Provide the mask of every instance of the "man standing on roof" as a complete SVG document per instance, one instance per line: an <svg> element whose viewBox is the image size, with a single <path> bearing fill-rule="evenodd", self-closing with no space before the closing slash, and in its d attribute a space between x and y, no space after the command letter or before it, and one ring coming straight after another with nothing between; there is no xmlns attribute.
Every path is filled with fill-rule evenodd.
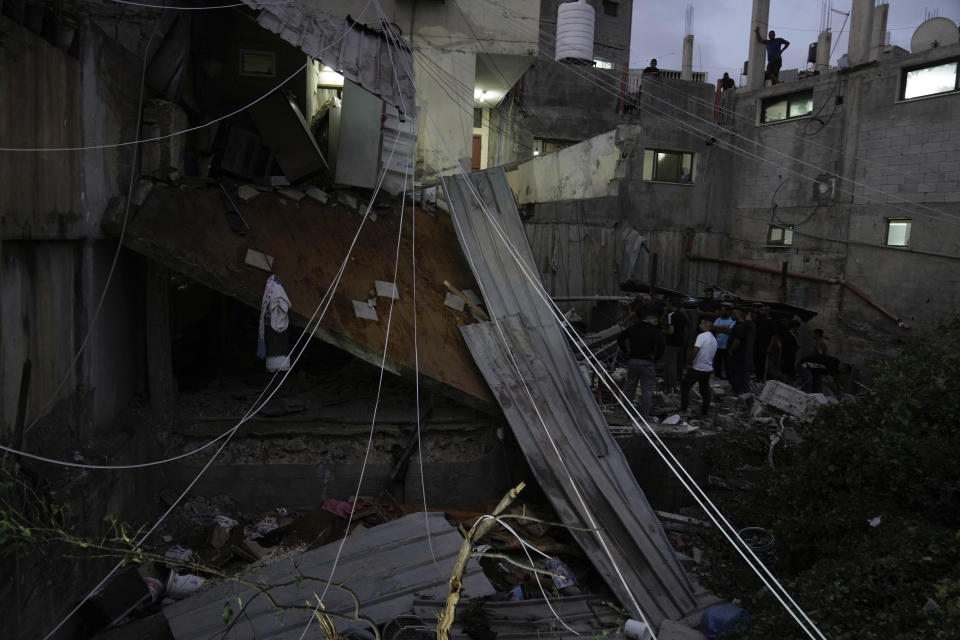
<svg viewBox="0 0 960 640"><path fill-rule="evenodd" d="M768 39L764 40L761 36L759 31L759 27L755 27L755 34L757 42L765 45L767 53L768 63L765 76L765 80L770 79L773 85L779 84L779 74L782 64L782 52L791 44L786 40L782 38L777 38L775 32L771 29Z"/></svg>
<svg viewBox="0 0 960 640"><path fill-rule="evenodd" d="M681 384L681 415L685 416L689 404L691 387L695 382L699 384L699 389L701 397L701 415L705 417L709 415L711 392L709 381L713 362L717 346L717 342L711 330L712 322L709 317L701 317L699 324L699 332L692 350L693 360Z"/></svg>
<svg viewBox="0 0 960 640"><path fill-rule="evenodd" d="M643 69L642 76L649 77L660 78L660 71L657 66L657 59L651 59L649 66Z"/></svg>
<svg viewBox="0 0 960 640"><path fill-rule="evenodd" d="M638 314L641 320L619 334L617 340L620 350L628 354L629 358L626 377L622 391L632 403L639 383L641 393L640 413L645 420L651 420L652 398L656 382L655 362L662 356L665 347L664 338L657 326L659 313L655 307L646 307Z"/></svg>

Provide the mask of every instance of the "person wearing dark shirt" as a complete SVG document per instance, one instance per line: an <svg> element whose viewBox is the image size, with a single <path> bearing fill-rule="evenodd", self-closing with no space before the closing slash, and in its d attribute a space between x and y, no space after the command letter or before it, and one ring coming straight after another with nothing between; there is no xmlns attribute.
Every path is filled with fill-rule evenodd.
<svg viewBox="0 0 960 640"><path fill-rule="evenodd" d="M794 317L789 324L789 328L784 327L780 334L780 361L779 366L783 374L790 376L796 375L796 365L800 344L798 332L801 322L798 318Z"/></svg>
<svg viewBox="0 0 960 640"><path fill-rule="evenodd" d="M721 87L722 91L730 90L735 88L735 81L731 78L730 78L728 73L725 71L721 80Z"/></svg>
<svg viewBox="0 0 960 640"><path fill-rule="evenodd" d="M735 308L732 315L736 323L730 330L727 359L729 367L729 378L734 393L739 395L748 391L749 369L752 365L754 336L754 327L753 322L747 322L747 314L742 308Z"/></svg>
<svg viewBox="0 0 960 640"><path fill-rule="evenodd" d="M703 315L710 315L714 318L716 317L720 309L721 304L714 296L714 289L711 287L707 287L704 291L704 295L698 306L698 311Z"/></svg>
<svg viewBox="0 0 960 640"><path fill-rule="evenodd" d="M657 66L657 59L651 59L649 66L645 68L642 72L642 76L660 78L660 71Z"/></svg>
<svg viewBox="0 0 960 640"><path fill-rule="evenodd" d="M774 322L770 316L770 307L767 305L760 305L757 309L754 319L755 328L754 347L754 370L755 376L758 381L764 381L766 376L767 354L770 343L774 333Z"/></svg>
<svg viewBox="0 0 960 640"><path fill-rule="evenodd" d="M667 389L673 391L680 381L686 361L685 352L687 340L687 319L681 308L683 301L679 298L672 298L667 301L666 310L666 318L664 326L665 345L664 360L664 382Z"/></svg>
<svg viewBox="0 0 960 640"><path fill-rule="evenodd" d="M821 379L823 375L831 376L848 373L851 369L849 364L841 362L838 358L823 354L817 354L801 359L798 368L802 383L802 390L808 393L817 393L821 391Z"/></svg>
<svg viewBox="0 0 960 640"><path fill-rule="evenodd" d="M772 29L769 33L768 39L764 40L761 36L759 31L759 27L755 27L755 35L758 42L765 45L766 49L768 62L765 77L765 79L770 79L771 83L775 85L779 83L779 74L782 64L782 52L789 46L790 42L782 38L777 38L775 33Z"/></svg>
<svg viewBox="0 0 960 640"><path fill-rule="evenodd" d="M663 355L665 344L663 336L657 325L659 314L654 307L646 307L639 315L643 319L619 333L617 340L620 350L628 354L627 374L622 391L632 403L639 384L641 395L640 412L645 420L651 419L652 397L656 381L655 363Z"/></svg>

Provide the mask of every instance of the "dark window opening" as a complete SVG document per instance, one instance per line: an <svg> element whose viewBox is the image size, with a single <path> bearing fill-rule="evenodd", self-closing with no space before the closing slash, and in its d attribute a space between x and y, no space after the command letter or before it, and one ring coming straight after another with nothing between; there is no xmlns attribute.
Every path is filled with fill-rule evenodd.
<svg viewBox="0 0 960 640"><path fill-rule="evenodd" d="M483 112L482 108L474 108L473 128L482 128L483 116Z"/></svg>
<svg viewBox="0 0 960 640"><path fill-rule="evenodd" d="M618 15L619 4L620 3L608 0L604 0L603 4L603 8L604 14L608 16L615 17Z"/></svg>

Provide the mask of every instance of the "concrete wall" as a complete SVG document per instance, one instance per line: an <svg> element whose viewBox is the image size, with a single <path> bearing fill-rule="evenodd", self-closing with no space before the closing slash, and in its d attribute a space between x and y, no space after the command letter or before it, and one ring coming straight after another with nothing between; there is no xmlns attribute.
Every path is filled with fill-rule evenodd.
<svg viewBox="0 0 960 640"><path fill-rule="evenodd" d="M619 188L616 179L620 161L621 151L617 144L618 135L631 136L629 131L613 130L569 147L544 155L539 156L519 165L516 169L506 174L518 204L555 202L569 200L609 197L617 195Z"/></svg>
<svg viewBox="0 0 960 640"><path fill-rule="evenodd" d="M113 147L83 151L0 152L2 269L0 283L3 291L0 380L3 389L0 432L8 434L14 423L22 362L29 356L33 366L27 422L51 412L59 426L80 437L110 423L129 400L138 381L136 359L143 348L132 327L142 325L142 300L135 294L143 279L138 261L121 260L85 352L73 370L70 365L91 322L115 252L115 241L101 241L100 223L110 199L126 194L133 147ZM112 144L135 139L141 64L120 45L106 37L97 25L84 25L78 59L40 39L22 27L3 19L6 40L18 56L0 55L0 112L0 139L15 147L73 147ZM63 437L65 431L57 431L52 437ZM53 391L66 378L59 393Z"/></svg>
<svg viewBox="0 0 960 640"><path fill-rule="evenodd" d="M790 271L848 281L896 317L917 328L931 328L958 308L953 294L960 286L960 108L960 96L955 93L906 101L898 101L902 69L959 55L960 47L954 46L901 57L886 56L880 61L855 68L839 76L834 72L795 83L737 95L737 143L760 155L763 161L732 157L734 189L729 227L731 246L729 257L777 269L785 261ZM817 323L833 335L834 346L841 354L864 363L887 354L908 332L849 290L834 285L795 281L789 283L788 301L820 311ZM757 126L758 100L807 88L814 90L814 117ZM775 276L724 267L722 274L740 292L777 290L779 279ZM794 245L787 250L766 248L766 232L774 214L780 223L794 224ZM887 218L912 218L910 247L886 247ZM826 187L823 194L809 178L820 179Z"/></svg>

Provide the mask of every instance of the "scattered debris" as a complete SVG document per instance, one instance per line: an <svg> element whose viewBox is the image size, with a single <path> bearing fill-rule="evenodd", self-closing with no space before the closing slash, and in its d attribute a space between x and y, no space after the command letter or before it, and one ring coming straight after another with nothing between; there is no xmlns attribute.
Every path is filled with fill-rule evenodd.
<svg viewBox="0 0 960 640"><path fill-rule="evenodd" d="M370 304L369 301L364 301L352 300L353 306L356 317L373 321L379 321L379 317L373 305Z"/></svg>
<svg viewBox="0 0 960 640"><path fill-rule="evenodd" d="M252 249L247 249L245 259L245 263L252 266L271 273L273 270L274 257Z"/></svg>
<svg viewBox="0 0 960 640"><path fill-rule="evenodd" d="M312 199L322 204L326 204L328 202L329 196L326 192L314 186L309 186L306 191L306 195Z"/></svg>
<svg viewBox="0 0 960 640"><path fill-rule="evenodd" d="M463 311L467 302L465 298L456 295L449 291L445 294L444 305L458 311Z"/></svg>
<svg viewBox="0 0 960 640"><path fill-rule="evenodd" d="M245 184L239 186L237 189L237 196L244 202L249 202L261 194L260 190L250 185Z"/></svg>
<svg viewBox="0 0 960 640"><path fill-rule="evenodd" d="M376 280L375 283L375 289L377 297L382 297L391 298L395 300L399 299L399 295L395 283Z"/></svg>
<svg viewBox="0 0 960 640"><path fill-rule="evenodd" d="M285 188L279 190L280 195L291 200L295 202L299 202L304 198L306 194L298 189L290 188Z"/></svg>

